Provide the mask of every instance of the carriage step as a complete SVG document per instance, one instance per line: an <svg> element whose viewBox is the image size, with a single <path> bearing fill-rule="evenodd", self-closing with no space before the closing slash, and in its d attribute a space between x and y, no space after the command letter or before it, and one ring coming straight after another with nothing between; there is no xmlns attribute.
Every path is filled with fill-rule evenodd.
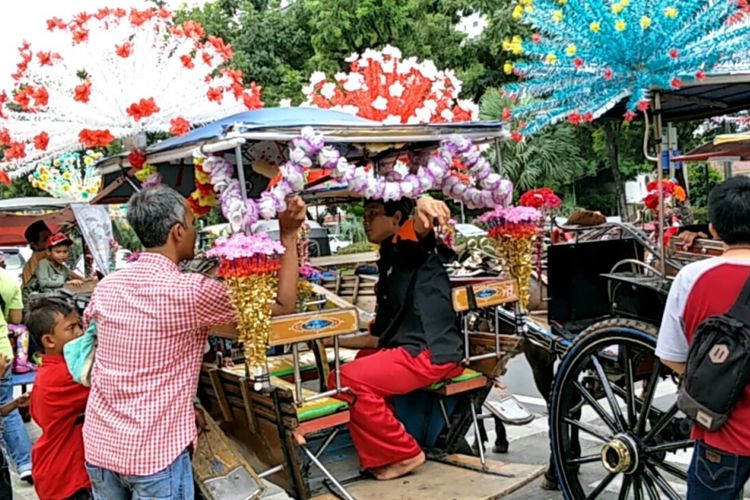
<svg viewBox="0 0 750 500"><path fill-rule="evenodd" d="M511 425L524 425L531 422L535 417L522 403L515 398L515 396L506 389L494 387L488 396L484 404L484 408L504 423Z"/></svg>

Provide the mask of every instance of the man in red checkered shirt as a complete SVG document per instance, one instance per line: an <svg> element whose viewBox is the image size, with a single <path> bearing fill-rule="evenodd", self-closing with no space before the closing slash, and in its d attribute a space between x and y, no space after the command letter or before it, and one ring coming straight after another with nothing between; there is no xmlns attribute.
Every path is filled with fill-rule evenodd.
<svg viewBox="0 0 750 500"><path fill-rule="evenodd" d="M203 352L210 327L234 323L235 313L225 287L221 282L198 274L181 274L177 263L193 258L196 238L193 216L184 198L174 190L163 186L141 191L130 199L127 218L146 250L137 261L100 281L84 316L85 325L95 320L98 328L98 342L84 427L85 456L95 499L149 498L192 499L194 487L189 449L197 436L194 402ZM297 283L296 233L305 215L304 204L297 198L290 201L288 210L280 216L281 240L287 251L282 258L277 300L273 307L274 315L294 312Z"/></svg>

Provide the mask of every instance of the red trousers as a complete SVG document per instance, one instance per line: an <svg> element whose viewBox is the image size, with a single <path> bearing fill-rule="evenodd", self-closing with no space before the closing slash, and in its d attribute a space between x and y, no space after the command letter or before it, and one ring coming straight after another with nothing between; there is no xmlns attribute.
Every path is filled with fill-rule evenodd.
<svg viewBox="0 0 750 500"><path fill-rule="evenodd" d="M396 417L388 399L393 396L406 394L433 384L459 375L463 370L459 363L433 364L427 349L415 358L402 348L378 350L371 354L357 359L341 367L341 384L352 391L337 397L350 403L350 417L349 430L358 454L362 470L381 467L411 458L419 454L421 450L415 439L407 433L403 425ZM331 372L328 382L330 388L335 387L335 373Z"/></svg>

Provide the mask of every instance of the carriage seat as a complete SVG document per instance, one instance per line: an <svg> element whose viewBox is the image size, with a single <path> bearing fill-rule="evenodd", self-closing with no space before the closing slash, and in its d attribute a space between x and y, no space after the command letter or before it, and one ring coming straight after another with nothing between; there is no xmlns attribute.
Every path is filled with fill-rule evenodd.
<svg viewBox="0 0 750 500"><path fill-rule="evenodd" d="M267 361L270 375L274 377L285 378L293 377L294 373L293 353L267 357ZM303 377L306 375L312 375L317 376L317 367L313 351L307 351L299 354L300 371ZM353 360L357 354L357 350L339 348L341 363L347 363ZM334 353L333 348L327 348L326 353L330 365L333 366Z"/></svg>
<svg viewBox="0 0 750 500"><path fill-rule="evenodd" d="M463 372L459 375L449 380L437 382L426 387L425 390L448 396L454 395L475 390L486 386L488 380L485 375L470 368L464 368Z"/></svg>
<svg viewBox="0 0 750 500"><path fill-rule="evenodd" d="M319 399L305 402L300 406L296 406L297 416L300 423L324 417L347 410L349 406L346 402L332 397L327 397ZM295 388L293 383L288 382L280 377L271 376L271 384L277 387L288 389L294 393ZM303 387L302 392L303 397L307 398L314 395L314 392Z"/></svg>

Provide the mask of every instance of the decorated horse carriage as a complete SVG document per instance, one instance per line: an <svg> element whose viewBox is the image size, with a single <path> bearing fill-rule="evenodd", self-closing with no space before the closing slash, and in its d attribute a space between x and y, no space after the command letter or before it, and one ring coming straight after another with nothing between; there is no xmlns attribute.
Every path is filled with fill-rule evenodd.
<svg viewBox="0 0 750 500"><path fill-rule="evenodd" d="M537 385L549 401L553 460L564 492L574 498L597 497L618 477L628 478L622 487L644 489L678 499L685 478L684 455L692 445L688 438L690 425L675 408L673 379L654 355L656 333L670 283L658 266L662 251L650 237L630 225L608 224L596 227L563 227L575 239L547 248L548 329L531 320L526 313L531 265L519 265L501 244L493 248L504 265L505 276L455 277L453 297L466 342L465 373L447 382L395 399L398 417L429 453L428 465L399 488L403 498L418 498L421 487L435 487L435 477L445 478L439 486L463 498L498 497L522 486L542 473L544 467L488 461L480 434L485 399L512 357L524 351L534 370ZM390 485L361 478L346 427L348 416L347 404L335 397L347 388L338 383L329 391L325 384L330 371L355 358L356 352L338 348L338 337L360 332L372 316L317 284L301 287L297 314L271 319L266 337L255 340L269 353L253 371L245 365L242 350L219 348L220 357L205 361L199 396L233 442L241 445L245 465L226 461L222 469L208 458L203 476L206 492L241 492L265 477L301 499L330 493L350 499L389 495ZM192 176L206 164L236 168L244 195L250 200L266 192L276 168L302 139L335 149L345 159L367 164L380 173L371 179L393 179L398 159L438 156L459 134L479 145L508 139L500 123L387 126L324 110L268 109L231 117L145 151L165 181L190 195ZM330 179L330 171L293 190L312 203L342 203L363 198L343 179ZM108 195L126 197L131 186L123 155L98 164L109 185L120 185ZM503 235L493 232L503 208L484 217L499 243ZM518 256L531 259L535 230ZM665 255L663 263L677 269L681 264L675 256ZM467 434L477 442L476 458L467 443ZM592 485L581 481L604 470ZM466 492L467 481L481 490ZM555 359L563 361L553 375ZM648 255L657 261L646 265Z"/></svg>

